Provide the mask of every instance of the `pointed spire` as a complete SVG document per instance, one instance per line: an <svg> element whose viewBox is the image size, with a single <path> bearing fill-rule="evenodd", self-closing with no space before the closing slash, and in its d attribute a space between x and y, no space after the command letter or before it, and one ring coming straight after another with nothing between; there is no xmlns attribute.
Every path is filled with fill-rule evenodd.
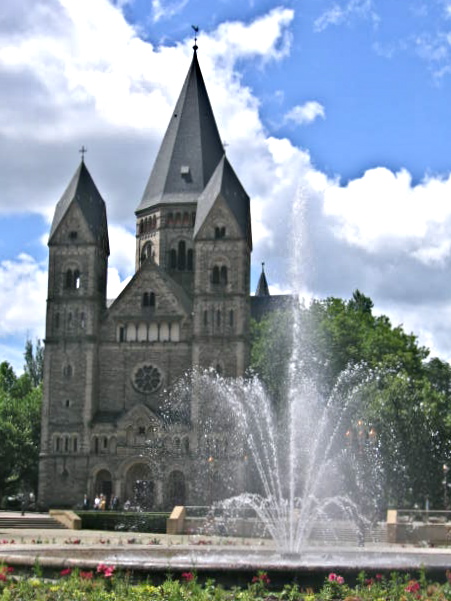
<svg viewBox="0 0 451 601"><path fill-rule="evenodd" d="M270 296L269 288L268 285L264 269L265 262L262 262L262 271L258 282L256 291L255 296L259 297Z"/></svg>
<svg viewBox="0 0 451 601"><path fill-rule="evenodd" d="M91 231L95 239L105 245L105 250L109 255L109 248L107 224L106 209L105 204L87 168L82 155L81 162L68 186L62 196L56 207L49 237L49 244L51 244L52 239L70 207L74 203L78 204Z"/></svg>
<svg viewBox="0 0 451 601"><path fill-rule="evenodd" d="M241 183L225 155L223 156L205 189L199 197L193 235L194 234L195 239L219 196L223 198L232 212L242 233L242 235L247 241L250 250L252 247L251 219L250 212L250 199Z"/></svg>
<svg viewBox="0 0 451 601"><path fill-rule="evenodd" d="M137 212L140 212L152 206L163 203L195 202L211 177L224 153L223 147L197 58L197 48L194 48L192 61L180 95L170 121Z"/></svg>

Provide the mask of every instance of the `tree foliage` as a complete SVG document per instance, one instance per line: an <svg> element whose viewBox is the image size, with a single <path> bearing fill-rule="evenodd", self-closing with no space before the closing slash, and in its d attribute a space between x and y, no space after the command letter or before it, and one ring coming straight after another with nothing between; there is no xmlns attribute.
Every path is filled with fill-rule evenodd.
<svg viewBox="0 0 451 601"><path fill-rule="evenodd" d="M32 342L27 341L25 352L25 363L24 372L21 376L16 375L11 365L5 361L0 364L0 455L3 459L0 463L0 499L8 494L26 491L36 491L38 479L38 464L40 441L40 421L42 398L42 369L43 349L39 341L34 352Z"/></svg>
<svg viewBox="0 0 451 601"><path fill-rule="evenodd" d="M443 507L442 465L451 458L451 417L451 366L437 358L428 360L429 350L419 345L416 336L405 332L401 326L393 326L387 316L373 315L373 301L357 290L348 302L334 297L314 301L307 307L300 307L298 311L275 312L253 326L253 336L251 358L253 368L267 386L277 405L282 405L289 380L289 371L297 370L314 382L321 394L327 399L338 379L351 368L360 365L366 366L368 380L362 388L359 404L348 417L348 432L353 441L352 452L362 457L366 453L366 471L356 486L366 490L373 503L385 508L389 505L400 506L424 505L427 496L433 508ZM300 348L298 363L293 357L292 348Z"/></svg>

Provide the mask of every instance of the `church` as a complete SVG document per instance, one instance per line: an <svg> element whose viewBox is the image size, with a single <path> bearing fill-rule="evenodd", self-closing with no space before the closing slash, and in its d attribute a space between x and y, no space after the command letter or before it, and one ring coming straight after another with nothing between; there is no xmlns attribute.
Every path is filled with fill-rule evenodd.
<svg viewBox="0 0 451 601"><path fill-rule="evenodd" d="M136 209L136 249L135 272L130 282L113 302L107 301L106 292L109 245L106 205L83 159L56 207L49 237L49 268L45 344L44 385L38 503L42 507L78 507L85 494L91 499L100 494L147 510L167 510L178 504L204 505L230 493L226 483L239 492L245 478L243 450L228 447L228 424L218 419L207 435L200 425L209 409L204 398L188 387L189 373L194 369L211 369L227 378L243 376L249 364L251 304L261 313L270 294L263 271L255 297L250 295L250 261L252 246L250 199L227 158L200 69L195 45L192 61L141 200Z"/></svg>

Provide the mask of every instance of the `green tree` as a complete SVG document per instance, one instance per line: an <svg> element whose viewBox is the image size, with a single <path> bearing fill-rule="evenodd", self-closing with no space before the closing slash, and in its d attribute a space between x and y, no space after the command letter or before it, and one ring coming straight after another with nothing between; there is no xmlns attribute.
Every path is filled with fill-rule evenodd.
<svg viewBox="0 0 451 601"><path fill-rule="evenodd" d="M348 431L354 442L349 449L362 466L354 484L348 483L349 487L356 486L374 515L389 503L400 506L416 503L422 506L427 495L436 508L442 503L442 464L451 458L450 384L451 380L451 366L438 359L427 360L429 350L419 345L416 336L406 333L401 326L393 327L387 316L374 316L372 300L356 290L349 301L335 298L314 301L309 307L301 307L298 312L273 313L253 328L252 364L279 406L283 406L283 400L288 383L289 369L297 377L308 377L327 400L338 379L346 389L346 373L358 366L366 366L366 382L359 395L359 403L348 409ZM291 354L292 340L300 352ZM349 378L350 390L355 383Z"/></svg>
<svg viewBox="0 0 451 601"><path fill-rule="evenodd" d="M43 376L44 347L39 339L38 339L34 348L31 339L27 339L25 348L24 357L25 358L24 373L29 376L32 386L36 387L42 382Z"/></svg>

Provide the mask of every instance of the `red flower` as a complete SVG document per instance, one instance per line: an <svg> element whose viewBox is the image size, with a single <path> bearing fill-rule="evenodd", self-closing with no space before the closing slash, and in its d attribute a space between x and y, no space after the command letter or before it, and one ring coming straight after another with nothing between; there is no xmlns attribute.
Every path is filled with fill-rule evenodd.
<svg viewBox="0 0 451 601"><path fill-rule="evenodd" d="M181 575L182 580L186 581L184 582L189 582L193 580L194 580L194 574L191 572L183 572Z"/></svg>
<svg viewBox="0 0 451 601"><path fill-rule="evenodd" d="M14 568L12 566L8 566L6 570L8 574L9 573L13 573L14 572Z"/></svg>
<svg viewBox="0 0 451 601"><path fill-rule="evenodd" d="M0 573L0 581L6 581L7 579L6 575L4 573Z"/></svg>
<svg viewBox="0 0 451 601"><path fill-rule="evenodd" d="M60 571L60 576L68 576L72 573L72 569L70 568L66 568Z"/></svg>
<svg viewBox="0 0 451 601"><path fill-rule="evenodd" d="M405 589L406 592L412 592L410 593L418 592L420 588L420 583L415 580L410 580L408 584Z"/></svg>
<svg viewBox="0 0 451 601"><path fill-rule="evenodd" d="M93 572L91 571L80 571L79 576L80 574L80 578L84 579L89 580L93 578Z"/></svg>

